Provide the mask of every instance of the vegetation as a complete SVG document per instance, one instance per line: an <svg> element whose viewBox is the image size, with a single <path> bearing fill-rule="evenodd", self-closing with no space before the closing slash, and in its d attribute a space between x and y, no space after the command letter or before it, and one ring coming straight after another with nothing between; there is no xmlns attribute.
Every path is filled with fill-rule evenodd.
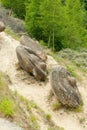
<svg viewBox="0 0 87 130"><path fill-rule="evenodd" d="M86 121L85 117L81 117L83 118L79 118L79 122L82 124Z"/></svg>
<svg viewBox="0 0 87 130"><path fill-rule="evenodd" d="M80 77L75 73L79 70L75 66L82 68L87 72L87 56L86 58L87 52L87 1L85 0L54 0L43 0L45 1L38 0L40 1L32 0L14 0L12 3L11 0L1 0L2 5L11 10L10 14L14 14L13 15L22 19L25 21L25 27L29 35L41 41L41 43L49 48L52 48L53 51L57 51L62 50L59 52L47 52L51 55L59 62L63 65L65 65L68 71L75 77ZM40 128L37 122L38 118L39 117L35 116L35 111L37 111L38 115L47 123L49 127L48 130L63 130L63 128L57 126L52 122L51 118L52 118L50 114L46 114L32 101L27 101L24 97L20 96L16 93L15 94L9 90L7 83L5 80L4 76L1 72L0 75L0 97L1 95L0 102L0 112L1 116L4 116L10 119L15 119L13 120L19 123L21 127L26 127L26 130L30 129L31 130L39 130ZM56 110L60 108L61 104L55 102L52 105L53 110ZM11 35L17 39L20 39L12 32L10 32L8 28L7 27L6 31L9 35L11 33ZM75 112L82 112L82 104L79 108L72 110ZM82 123L85 121L84 118L79 121ZM64 49L66 48L72 48L70 49ZM79 50L77 52L76 49L77 49ZM34 114L33 112L34 109Z"/></svg>
<svg viewBox="0 0 87 130"><path fill-rule="evenodd" d="M87 59L86 61L87 55L87 49L80 48L76 51L77 50L73 50L68 48L66 49L62 49L61 51L57 52L53 52L49 49L46 50L47 54L52 56L59 64L67 68L67 69L73 77L74 77L78 80L81 81L82 77L82 75L85 75L86 77L87 71ZM78 73L80 72L81 74Z"/></svg>
<svg viewBox="0 0 87 130"><path fill-rule="evenodd" d="M11 36L16 40L19 40L20 38L20 36L19 36L8 27L6 27L5 32L6 33Z"/></svg>
<svg viewBox="0 0 87 130"><path fill-rule="evenodd" d="M45 117L49 122L51 118L51 115L50 114L46 114Z"/></svg>
<svg viewBox="0 0 87 130"><path fill-rule="evenodd" d="M58 126L56 127L49 127L48 130L64 130L64 128Z"/></svg>
<svg viewBox="0 0 87 130"><path fill-rule="evenodd" d="M13 2L10 0L1 0L2 5L6 7L7 9L11 9L11 13L10 11L11 15L13 12L14 16L16 16L23 19L25 16L26 11L25 10L25 1L27 0L14 0Z"/></svg>
<svg viewBox="0 0 87 130"><path fill-rule="evenodd" d="M6 76L1 72L0 73L0 97L1 95L0 102L0 117L5 117L9 119L9 120L13 120L14 121L19 125L26 130L39 130L39 126L37 122L37 118L33 113L31 109L31 111L27 111L27 104L31 104L31 102L30 102L25 99L23 101L23 99L19 94L18 96L17 92L14 93L9 89L8 84L6 80ZM35 105L30 106L32 107ZM32 103L33 105L33 102Z"/></svg>
<svg viewBox="0 0 87 130"><path fill-rule="evenodd" d="M62 106L61 103L60 103L57 101L52 104L52 108L53 110L57 110Z"/></svg>
<svg viewBox="0 0 87 130"><path fill-rule="evenodd" d="M14 0L14 2L11 2L11 0L1 0L2 5L6 7L7 8L11 9L11 11L16 16L25 20L25 26L27 31L29 35L39 40L43 40L46 46L51 48L55 51L60 50L63 48L70 48L75 49L79 47L83 47L87 48L87 6L87 1L85 0L62 0L43 0L45 1L38 0L40 1L32 0Z"/></svg>
<svg viewBox="0 0 87 130"><path fill-rule="evenodd" d="M9 78L7 77L1 72L0 73L0 97L1 95L0 102L0 117L4 117L8 118L8 119L13 121L19 125L26 130L40 130L40 127L38 123L38 119L40 121L39 119L43 120L44 124L45 122L47 126L48 125L49 128L56 128L57 127L51 119L51 115L49 113L45 114L45 112L41 110L33 100L28 100L22 96L17 93L16 91L14 92L13 92L9 89L7 80L5 80ZM58 129L61 130L63 129ZM61 128L60 126L59 128ZM53 129L55 130L57 129Z"/></svg>
<svg viewBox="0 0 87 130"><path fill-rule="evenodd" d="M13 105L14 103L9 99L3 99L0 104L0 110L5 116L10 117L13 115L14 109L13 111L14 106Z"/></svg>

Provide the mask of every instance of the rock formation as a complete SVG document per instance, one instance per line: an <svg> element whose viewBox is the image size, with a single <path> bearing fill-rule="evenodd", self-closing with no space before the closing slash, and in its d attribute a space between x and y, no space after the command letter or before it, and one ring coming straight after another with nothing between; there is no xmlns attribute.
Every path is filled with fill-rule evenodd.
<svg viewBox="0 0 87 130"><path fill-rule="evenodd" d="M33 74L36 79L39 80L45 80L46 76L45 69L46 71L46 65L44 61L30 48L25 46L18 46L16 49L17 56L21 67L26 71L29 73Z"/></svg>
<svg viewBox="0 0 87 130"><path fill-rule="evenodd" d="M0 21L0 32L4 31L5 30L5 26L3 22Z"/></svg>
<svg viewBox="0 0 87 130"><path fill-rule="evenodd" d="M56 66L58 67L54 67L51 72L50 76L50 80L52 88L53 91L57 98L61 103L62 104L69 107L75 108L79 106L80 105L80 101L81 99L79 91L77 87L75 78L72 77L66 69L60 66Z"/></svg>
<svg viewBox="0 0 87 130"><path fill-rule="evenodd" d="M40 46L38 42L34 40L29 37L24 35L24 37L23 35L20 39L20 42L21 44L30 48L32 49L30 50L32 50L44 61L46 61L47 57L45 53L41 47Z"/></svg>

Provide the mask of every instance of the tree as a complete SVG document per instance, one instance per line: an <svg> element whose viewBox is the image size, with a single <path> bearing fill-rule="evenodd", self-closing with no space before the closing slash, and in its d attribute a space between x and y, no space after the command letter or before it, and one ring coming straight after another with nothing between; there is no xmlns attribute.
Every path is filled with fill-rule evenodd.
<svg viewBox="0 0 87 130"><path fill-rule="evenodd" d="M80 1L84 3L85 10L86 9L87 11L87 0L82 0Z"/></svg>
<svg viewBox="0 0 87 130"><path fill-rule="evenodd" d="M25 10L25 2L28 0L13 0L15 1L9 0L1 0L2 5L9 9L11 9L12 12L18 17L24 19L26 13Z"/></svg>
<svg viewBox="0 0 87 130"><path fill-rule="evenodd" d="M63 34L64 38L62 40L63 45L66 49L66 47L73 48L75 48L79 46L83 46L81 45L84 44L84 40L83 39L85 38L83 38L85 34L87 37L87 30L86 32L85 28L83 24L83 22L85 15L85 13L83 5L82 6L80 0L66 0L66 2L64 7L65 9L63 10L65 10L64 14L65 18L65 23L63 24L65 24L63 28Z"/></svg>
<svg viewBox="0 0 87 130"><path fill-rule="evenodd" d="M48 41L48 46L50 47L51 45L53 49L54 50L52 51L57 50L61 49L62 45L61 40L60 42L61 37L61 33L63 18L62 5L60 0L44 0L41 5L40 7L41 17L41 26L43 29L43 37L45 37L46 41L47 43Z"/></svg>
<svg viewBox="0 0 87 130"><path fill-rule="evenodd" d="M11 8L12 4L11 0L1 0L1 4L7 8Z"/></svg>
<svg viewBox="0 0 87 130"><path fill-rule="evenodd" d="M40 4L40 0L39 1L35 0L30 0L30 1L26 3L26 14L25 18L26 28L29 34L30 35L36 38L37 39L41 39L41 35L40 20L40 9L39 11Z"/></svg>

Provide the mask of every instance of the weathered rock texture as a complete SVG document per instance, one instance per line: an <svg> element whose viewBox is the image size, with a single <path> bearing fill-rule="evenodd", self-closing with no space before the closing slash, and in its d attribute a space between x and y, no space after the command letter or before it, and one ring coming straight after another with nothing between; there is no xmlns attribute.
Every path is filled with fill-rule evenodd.
<svg viewBox="0 0 87 130"><path fill-rule="evenodd" d="M5 26L3 22L0 21L0 32L4 31L5 30Z"/></svg>
<svg viewBox="0 0 87 130"><path fill-rule="evenodd" d="M74 78L68 73L66 69L60 66L53 68L51 72L50 78L51 84L53 91L57 98L62 104L66 106L75 108L79 106L80 104L80 99L81 99L79 91L77 87L75 78Z"/></svg>
<svg viewBox="0 0 87 130"><path fill-rule="evenodd" d="M15 18L12 16L11 15L11 10L8 10L2 7L0 7L0 21L4 22L5 25L11 29L9 30L11 30L16 33L20 35L24 33L25 33L25 28L24 30L23 22L17 18Z"/></svg>
<svg viewBox="0 0 87 130"><path fill-rule="evenodd" d="M29 37L24 35L24 37L23 35L20 39L20 42L21 44L30 48L32 49L30 50L33 50L44 62L47 58L47 57L45 53L41 47L40 46L38 42L34 40Z"/></svg>
<svg viewBox="0 0 87 130"><path fill-rule="evenodd" d="M41 58L32 50L31 49L31 48L24 46L18 46L16 49L17 56L21 67L26 71L29 73L33 74L36 79L39 80L45 80L46 76L45 69L46 71L46 66L45 62L43 62Z"/></svg>

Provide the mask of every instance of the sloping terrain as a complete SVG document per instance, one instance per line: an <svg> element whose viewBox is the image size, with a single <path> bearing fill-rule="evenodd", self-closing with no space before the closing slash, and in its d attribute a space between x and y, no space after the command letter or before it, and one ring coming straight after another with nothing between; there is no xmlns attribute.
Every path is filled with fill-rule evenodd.
<svg viewBox="0 0 87 130"><path fill-rule="evenodd" d="M19 41L17 41L10 36L6 35L3 31L3 33L0 33L0 70L4 72L5 74L9 76L12 83L8 86L13 90L16 91L21 95L30 100L33 100L45 113L50 114L50 115L52 119L55 124L64 128L64 130L87 130L87 77L82 76L82 81L80 82L78 82L79 89L81 93L84 104L83 109L83 111L78 113L71 111L68 110L64 108L58 109L60 110L53 111L51 106L48 100L48 96L50 92L51 88L49 80L49 75L46 82L38 82L31 76L24 71L20 69L17 68L17 64L18 62L15 50L18 45L20 44ZM50 56L48 56L47 63L47 65L50 72L51 67L57 65L58 63ZM41 127L41 130L47 130L47 128L46 124L41 121L43 119L40 119L39 123Z"/></svg>
<svg viewBox="0 0 87 130"><path fill-rule="evenodd" d="M18 127L12 123L11 123L8 121L4 119L0 118L0 129L3 130L1 129L6 130L23 130L19 127Z"/></svg>
<svg viewBox="0 0 87 130"><path fill-rule="evenodd" d="M24 30L23 22L17 18L15 18L10 15L11 12L8 8L8 10L2 7L0 7L0 21L3 21L5 25L15 32L19 34L24 33L25 33L25 28Z"/></svg>

